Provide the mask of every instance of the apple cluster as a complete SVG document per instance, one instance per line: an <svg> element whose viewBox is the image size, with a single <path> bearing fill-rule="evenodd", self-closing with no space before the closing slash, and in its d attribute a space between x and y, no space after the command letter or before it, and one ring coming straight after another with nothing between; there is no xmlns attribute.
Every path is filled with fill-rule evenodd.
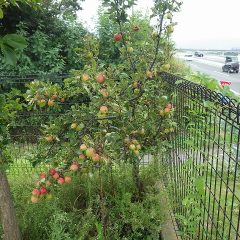
<svg viewBox="0 0 240 240"><path fill-rule="evenodd" d="M117 43L118 42L122 41L123 38L122 33L117 33L114 35L114 39ZM140 28L139 26L135 26L131 29L135 32L137 32L141 29Z"/></svg>
<svg viewBox="0 0 240 240"><path fill-rule="evenodd" d="M61 97L60 97L56 94L55 94L50 97L46 95L41 95L37 93L34 98L35 102L41 107L47 106L49 107L53 107L56 103L57 102L63 103L65 102L65 98Z"/></svg>
<svg viewBox="0 0 240 240"><path fill-rule="evenodd" d="M56 183L60 185L62 185L66 183L68 184L71 183L71 177L69 176L65 176L61 173L56 170L57 169L51 168L53 169L50 169L48 174L47 174L43 172L39 174L39 179L40 177L39 183L38 181L39 188L35 188L32 192L31 201L32 203L36 203L40 201L39 200L45 197L48 199L52 199L52 195L50 191L50 186L51 186Z"/></svg>
<svg viewBox="0 0 240 240"><path fill-rule="evenodd" d="M126 137L124 140L124 143L131 153L134 153L137 157L140 153L140 149L142 148L140 143L139 143L137 139L133 138Z"/></svg>
<svg viewBox="0 0 240 240"><path fill-rule="evenodd" d="M101 72L100 73L99 72L95 78L98 83L103 84L105 82L106 78L105 74ZM76 76L76 79L80 79L84 82L87 82L91 80L91 76L87 73L83 73L82 75L78 76Z"/></svg>
<svg viewBox="0 0 240 240"><path fill-rule="evenodd" d="M76 131L80 131L83 127L84 126L81 122L80 124L76 122L75 122L71 123L71 124L70 128Z"/></svg>
<svg viewBox="0 0 240 240"><path fill-rule="evenodd" d="M95 149L91 147L87 147L87 145L85 144L81 144L80 147L81 152L83 152L79 155L79 159L81 160L85 160L89 159L93 161L94 162L98 162L98 164L101 160L101 158L100 154L97 153Z"/></svg>

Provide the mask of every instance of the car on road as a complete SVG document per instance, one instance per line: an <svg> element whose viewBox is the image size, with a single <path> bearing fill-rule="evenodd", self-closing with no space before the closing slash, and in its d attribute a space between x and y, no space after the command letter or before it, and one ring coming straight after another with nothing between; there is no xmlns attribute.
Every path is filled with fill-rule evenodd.
<svg viewBox="0 0 240 240"><path fill-rule="evenodd" d="M193 59L193 55L191 54L185 54L183 59L186 61L192 61Z"/></svg>
<svg viewBox="0 0 240 240"><path fill-rule="evenodd" d="M197 57L203 57L204 56L203 53L200 52L196 52L193 54Z"/></svg>
<svg viewBox="0 0 240 240"><path fill-rule="evenodd" d="M234 72L237 73L239 72L239 61L237 56L226 56L225 60L225 64L222 66L222 70L223 72L234 73Z"/></svg>

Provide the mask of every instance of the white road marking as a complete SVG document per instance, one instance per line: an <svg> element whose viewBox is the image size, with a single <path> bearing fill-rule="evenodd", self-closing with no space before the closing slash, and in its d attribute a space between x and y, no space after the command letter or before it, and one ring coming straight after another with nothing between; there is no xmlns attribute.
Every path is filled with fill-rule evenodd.
<svg viewBox="0 0 240 240"><path fill-rule="evenodd" d="M191 63L189 65L199 69L201 70L203 69L195 64Z"/></svg>
<svg viewBox="0 0 240 240"><path fill-rule="evenodd" d="M221 63L212 61L204 59L200 59L194 58L194 61L208 65L217 67L221 67L224 65Z"/></svg>
<svg viewBox="0 0 240 240"><path fill-rule="evenodd" d="M216 71L212 71L214 72L218 74L219 74L229 77L231 75L228 74Z"/></svg>

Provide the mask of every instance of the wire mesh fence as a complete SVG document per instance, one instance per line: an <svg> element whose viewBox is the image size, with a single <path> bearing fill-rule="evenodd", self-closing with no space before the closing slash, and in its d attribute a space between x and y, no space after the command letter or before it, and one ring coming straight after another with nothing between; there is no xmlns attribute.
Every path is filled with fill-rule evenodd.
<svg viewBox="0 0 240 240"><path fill-rule="evenodd" d="M55 84L61 89L64 84L63 82L66 78L75 76L70 74L62 74L60 75L45 75L41 76L37 75L31 75L23 77L15 76L0 76L0 93L8 93L15 96L10 96L10 99L19 100L18 102L24 106L18 109L13 121L9 125L9 130L8 159L10 163L7 171L9 176L14 178L20 175L25 175L29 177L36 175L40 172L45 171L53 166L48 163L48 159L56 158L58 149L54 146L54 142L49 144L49 148L46 150L46 146L42 147L41 142L45 140L46 135L43 131L45 126L55 124L55 120L61 116L67 117L69 113L68 110L75 105L80 105L89 101L90 100L81 95L79 99L68 97L62 102L60 96L56 103L61 108L54 110L44 107L38 107L30 110L28 107L29 102L26 102L26 98L25 94L29 91L29 84L36 82ZM152 157L150 154L141 158L141 165L146 165L151 161ZM43 157L45 158L45 164L39 164L35 163L35 160ZM47 98L51 99L51 96L45 96L43 93L39 94L45 97L44 101L47 103ZM40 152L44 156L39 156ZM66 130L62 129L63 133ZM33 94L38 94L38 92ZM42 99L36 101L41 101Z"/></svg>
<svg viewBox="0 0 240 240"><path fill-rule="evenodd" d="M175 111L176 131L171 136L169 150L161 154L166 176L164 180L170 196L174 217L177 223L178 232L182 239L240 239L240 213L239 152L240 108L237 102L211 90L175 76L165 73L160 76L172 97ZM36 111L27 111L27 106L23 109L19 109L16 118L10 124L10 142L8 146L9 157L11 161L8 173L11 178L21 174L31 176L51 167L48 161L48 155L57 157L58 149L54 149L54 144L50 144L48 148L40 149L38 142L43 140L44 134L42 126L47 122L54 123L54 119L61 114L66 114L67 110L76 103L80 104L79 99L68 99L63 102L59 101L56 103L62 106L60 110L50 111L46 108L40 108ZM22 95L27 90L26 85L37 78L41 81L56 83L61 89L62 81L67 75L45 76L41 78L37 76L22 77L12 76L0 76L0 92L11 92L25 104ZM34 165L35 156L45 158L45 164ZM153 157L149 155L142 158L142 166L152 161ZM12 91L15 87L19 92ZM42 156L36 155L40 152ZM83 102L89 99L82 99Z"/></svg>
<svg viewBox="0 0 240 240"><path fill-rule="evenodd" d="M225 239L227 240L240 238L240 198L239 169L239 129L240 131L239 118L240 114L239 105L236 101L228 98L220 94L188 81L165 73L162 77L171 87L175 86L174 91L174 97L175 113L177 124L177 128L176 132L172 137L172 147L170 153L164 157L164 161L167 171L168 179L167 183L172 199L173 210L177 220L179 233L183 239Z"/></svg>
<svg viewBox="0 0 240 240"><path fill-rule="evenodd" d="M9 143L7 149L7 158L10 163L7 170L9 177L16 177L19 175L25 175L29 177L33 176L42 171L46 170L49 166L42 164L34 166L34 158L39 151L40 145L38 143L43 136L41 128L47 121L52 121L57 116L65 112L54 111L49 111L45 108L40 108L37 110L28 110L24 97L27 89L27 85L36 80L43 82L49 82L57 84L61 86L64 79L71 75L63 74L61 75L45 75L41 76L37 75L21 76L16 76L12 75L6 76L0 76L0 92L9 95L9 98L24 106L24 108L15 106L17 113L13 120L9 125ZM60 102L57 103L65 106L66 110L73 104L71 100L62 103ZM17 104L14 102L9 102L9 104Z"/></svg>

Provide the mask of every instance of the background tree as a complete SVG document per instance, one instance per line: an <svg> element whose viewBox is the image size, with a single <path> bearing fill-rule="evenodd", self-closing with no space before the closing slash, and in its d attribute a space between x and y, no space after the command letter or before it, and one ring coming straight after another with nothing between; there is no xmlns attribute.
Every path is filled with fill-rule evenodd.
<svg viewBox="0 0 240 240"><path fill-rule="evenodd" d="M53 72L55 73L68 71L73 68L78 68L82 67L82 62L77 53L77 49L81 49L83 36L86 32L82 25L76 19L76 12L81 9L79 2L74 0L70 1L52 1L43 1L39 4L39 8L36 10L27 5L19 3L19 6L12 6L6 9L5 16L2 20L0 25L1 33L6 34L17 32L24 36L28 39L28 46L19 55L18 65L14 67L6 66L3 60L0 68L3 75L9 72L17 74L27 74L47 72Z"/></svg>
<svg viewBox="0 0 240 240"><path fill-rule="evenodd" d="M27 5L36 8L37 6L38 0L14 0L4 1L4 0L0 2L0 21L1 19L0 26L0 47L1 51L4 56L4 60L3 61L7 64L13 65L16 64L17 58L17 51L22 50L26 47L26 42L24 38L20 35L12 34L5 33L3 27L2 29L3 19L7 8L15 6L20 7L17 5L23 3L23 6Z"/></svg>

